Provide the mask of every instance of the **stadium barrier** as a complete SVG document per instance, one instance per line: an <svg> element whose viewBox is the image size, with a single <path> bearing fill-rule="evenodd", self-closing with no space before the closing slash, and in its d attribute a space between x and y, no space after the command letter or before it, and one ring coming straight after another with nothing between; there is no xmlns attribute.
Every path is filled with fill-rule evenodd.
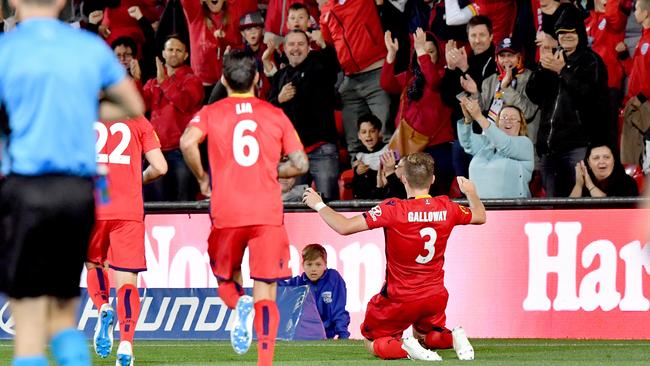
<svg viewBox="0 0 650 366"><path fill-rule="evenodd" d="M632 198L591 199L485 200L488 211L486 224L481 226L464 226L456 228L449 239L445 257L445 282L450 294L447 312L447 326L463 325L471 337L490 338L577 338L600 339L650 339L650 288L647 284L650 273L650 247L647 234L650 229L650 210L637 208L645 200ZM146 203L146 236L145 240L148 270L140 275L139 286L154 289L216 288L217 284L211 272L206 247L210 224L206 202ZM381 229L341 237L326 226L317 214L296 203L286 206L285 222L291 245L289 266L295 276L302 273L300 253L305 245L316 242L323 244L328 252L328 266L339 271L347 283L347 308L351 316L350 332L353 338L361 338L359 328L368 301L382 286L385 273L384 237ZM329 203L350 217L372 207L377 201L347 201ZM198 322L195 318L189 325L189 331L178 336L183 339L202 338L196 329ZM246 287L251 287L246 253L242 269ZM0 328L11 322L0 312ZM166 315L158 315L169 319L169 306Z"/></svg>
<svg viewBox="0 0 650 366"><path fill-rule="evenodd" d="M135 336L140 339L170 340L174 339L199 340L229 340L235 314L226 306L218 296L218 292L209 288L153 288L147 289L141 288L140 293L142 305ZM296 286L278 288L277 300L281 319L278 328L278 339L287 340L314 340L325 339L325 332L312 294L308 286ZM84 287L81 296L81 304L78 315L78 328L84 332L88 338L92 339L99 314ZM12 337L14 333L13 324L6 299L0 295L0 339L7 339ZM110 301L115 307L115 291L111 289ZM119 334L119 322L115 330ZM248 294L252 294L251 289L247 289Z"/></svg>

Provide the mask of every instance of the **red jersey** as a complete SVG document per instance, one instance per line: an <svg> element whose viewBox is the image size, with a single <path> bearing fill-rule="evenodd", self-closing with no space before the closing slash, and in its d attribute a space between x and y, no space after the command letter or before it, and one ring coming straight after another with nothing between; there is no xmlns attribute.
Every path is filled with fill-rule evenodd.
<svg viewBox="0 0 650 366"><path fill-rule="evenodd" d="M626 72L629 76L628 87L628 91L624 102L626 103L631 98L636 96L641 92L646 98L650 98L650 75L650 29L642 29L642 35L637 45L633 58L625 60L623 64Z"/></svg>
<svg viewBox="0 0 650 366"><path fill-rule="evenodd" d="M130 220L143 221L144 213L142 191L142 155L161 146L153 127L145 117L140 117L123 121L103 122L96 122L94 126L97 133L97 162L108 166L108 187L111 201L105 205L97 205L96 216L98 220Z"/></svg>
<svg viewBox="0 0 650 366"><path fill-rule="evenodd" d="M616 44L624 40L627 17L620 8L620 1L614 0L610 0L606 3L604 12L600 12L592 11L589 19L586 24L588 36L592 38L591 48L603 59L606 66L608 74L608 85L610 88L621 89L624 73L622 66L619 62L617 56L615 49Z"/></svg>
<svg viewBox="0 0 650 366"><path fill-rule="evenodd" d="M406 200L391 198L384 201L363 214L369 229L383 227L385 231L385 244L387 268L386 279L382 293L390 299L401 302L407 302L438 294L445 290L443 264L448 238L454 226L469 224L472 217L470 209L450 201L447 196L430 197L429 195Z"/></svg>
<svg viewBox="0 0 650 366"><path fill-rule="evenodd" d="M278 181L278 166L281 156L304 149L290 120L284 115L283 111L267 102L246 93L226 98L202 108L190 122L190 126L198 127L208 138L208 153L211 169L211 182L212 192L210 210L213 226L217 228L225 228L255 225L281 225L283 221L283 205L281 197L281 187Z"/></svg>

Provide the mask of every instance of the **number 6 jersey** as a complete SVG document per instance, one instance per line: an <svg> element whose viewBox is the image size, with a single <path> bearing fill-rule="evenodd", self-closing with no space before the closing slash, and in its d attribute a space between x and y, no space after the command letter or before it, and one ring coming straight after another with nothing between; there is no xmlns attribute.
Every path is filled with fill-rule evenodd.
<svg viewBox="0 0 650 366"><path fill-rule="evenodd" d="M385 296L395 301L406 302L437 294L444 290L444 254L449 236L454 226L469 224L472 217L470 209L450 201L447 196L433 197L427 195L405 200L393 198L385 200L363 214L369 229L383 227L385 234L386 268L386 282L382 291Z"/></svg>
<svg viewBox="0 0 650 366"><path fill-rule="evenodd" d="M283 205L281 197L281 187L278 181L278 165L282 156L304 149L293 126L282 110L249 94L235 94L212 104L204 107L194 116L189 125L199 128L208 139L208 155L211 172L211 184L212 192L210 210L213 226L217 228L237 227L255 225L281 225L283 221Z"/></svg>
<svg viewBox="0 0 650 366"><path fill-rule="evenodd" d="M96 214L98 220L129 220L144 221L144 211L142 193L142 155L161 146L153 127L147 119L142 117L132 119L107 122L95 122L94 126L97 136L96 148L97 154L97 164L108 166L108 186L110 203L102 205L97 203Z"/></svg>

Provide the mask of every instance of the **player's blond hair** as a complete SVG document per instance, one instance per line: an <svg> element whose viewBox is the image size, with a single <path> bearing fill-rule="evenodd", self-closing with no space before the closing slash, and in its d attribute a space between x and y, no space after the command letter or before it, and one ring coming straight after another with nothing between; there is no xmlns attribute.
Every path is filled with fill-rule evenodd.
<svg viewBox="0 0 650 366"><path fill-rule="evenodd" d="M404 174L407 181L411 187L418 189L428 189L431 184L434 171L434 160L429 154L422 152L407 155L404 160Z"/></svg>
<svg viewBox="0 0 650 366"><path fill-rule="evenodd" d="M307 245L303 248L302 253L302 258L303 262L306 261L312 261L322 258L327 264L327 253L325 249L322 245L315 243Z"/></svg>

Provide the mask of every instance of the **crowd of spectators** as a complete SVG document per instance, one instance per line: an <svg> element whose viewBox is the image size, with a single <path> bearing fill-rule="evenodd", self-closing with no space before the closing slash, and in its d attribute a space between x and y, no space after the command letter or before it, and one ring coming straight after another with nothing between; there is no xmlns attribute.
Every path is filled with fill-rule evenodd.
<svg viewBox="0 0 650 366"><path fill-rule="evenodd" d="M260 74L256 94L282 109L295 126L310 160L310 172L300 179L283 182L286 200L298 197L305 187L313 186L329 201L345 196L341 190L352 190L352 197L378 199L397 194L399 178L399 158L416 151L427 151L435 160L436 181L431 193L455 195L454 176L471 176L481 197L497 198L542 196L559 197L639 194L618 176L624 164L648 166L646 142L650 137L650 0L175 0L72 0L62 15L73 24L104 37L139 88L146 103L147 115L161 140L162 149L169 164L169 174L146 191L144 199L172 201L202 199L179 150L179 138L194 112L226 95L220 82L223 55L233 49L243 49L255 56ZM608 149L617 178L602 186L590 154L608 155L597 149ZM0 31L11 31L17 19L8 8L0 9ZM529 189L535 176L541 177L541 189ZM350 168L349 180L340 178Z"/></svg>

